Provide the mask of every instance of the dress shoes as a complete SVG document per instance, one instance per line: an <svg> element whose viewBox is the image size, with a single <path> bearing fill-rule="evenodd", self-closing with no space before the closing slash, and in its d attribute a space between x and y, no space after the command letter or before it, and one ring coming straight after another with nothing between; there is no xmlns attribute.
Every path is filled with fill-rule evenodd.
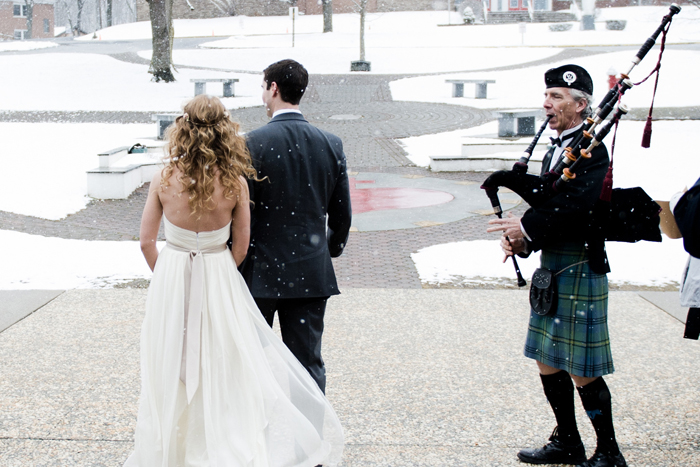
<svg viewBox="0 0 700 467"><path fill-rule="evenodd" d="M579 465L578 467L627 467L627 464L621 452L615 455L606 454L597 450L596 451L593 456L588 460Z"/></svg>
<svg viewBox="0 0 700 467"><path fill-rule="evenodd" d="M534 449L524 449L517 453L517 457L523 462L531 464L569 464L576 465L587 462L584 445L580 443L574 446L569 446L564 444L553 434L550 438L550 442L542 447ZM607 464L591 464L591 466L600 467ZM616 464L608 464L612 466Z"/></svg>

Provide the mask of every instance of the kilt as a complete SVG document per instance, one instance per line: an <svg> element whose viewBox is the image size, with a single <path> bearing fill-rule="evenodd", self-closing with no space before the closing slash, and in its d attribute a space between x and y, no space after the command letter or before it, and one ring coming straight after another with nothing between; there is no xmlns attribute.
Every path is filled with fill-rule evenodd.
<svg viewBox="0 0 700 467"><path fill-rule="evenodd" d="M566 269L556 277L559 298L556 314L551 316L540 316L531 311L524 352L525 356L580 377L595 377L614 373L607 321L608 293L607 275L593 273L587 262ZM552 248L543 249L541 255L541 267L557 272L573 264L588 259L584 244L577 242L560 244Z"/></svg>

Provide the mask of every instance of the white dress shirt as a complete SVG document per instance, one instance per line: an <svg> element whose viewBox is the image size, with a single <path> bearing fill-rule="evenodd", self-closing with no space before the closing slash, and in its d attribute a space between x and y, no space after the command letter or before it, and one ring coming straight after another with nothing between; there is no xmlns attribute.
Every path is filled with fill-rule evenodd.
<svg viewBox="0 0 700 467"><path fill-rule="evenodd" d="M274 118L279 115L287 113L295 113L302 114L300 110L296 109L279 109L273 113L272 118Z"/></svg>

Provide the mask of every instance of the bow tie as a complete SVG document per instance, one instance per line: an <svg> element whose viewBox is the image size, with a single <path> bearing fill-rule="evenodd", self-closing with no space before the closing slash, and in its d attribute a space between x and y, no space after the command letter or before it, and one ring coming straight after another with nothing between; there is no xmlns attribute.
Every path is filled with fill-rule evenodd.
<svg viewBox="0 0 700 467"><path fill-rule="evenodd" d="M553 146L560 146L562 142L561 139L557 138L550 137L552 147Z"/></svg>

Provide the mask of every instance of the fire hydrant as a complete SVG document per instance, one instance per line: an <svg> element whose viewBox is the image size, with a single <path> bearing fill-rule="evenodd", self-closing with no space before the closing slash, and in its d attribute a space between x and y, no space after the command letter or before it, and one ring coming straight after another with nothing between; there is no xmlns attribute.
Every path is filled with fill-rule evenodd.
<svg viewBox="0 0 700 467"><path fill-rule="evenodd" d="M618 80L617 75L615 68L611 67L608 71L608 81L609 89L612 89L616 84Z"/></svg>

